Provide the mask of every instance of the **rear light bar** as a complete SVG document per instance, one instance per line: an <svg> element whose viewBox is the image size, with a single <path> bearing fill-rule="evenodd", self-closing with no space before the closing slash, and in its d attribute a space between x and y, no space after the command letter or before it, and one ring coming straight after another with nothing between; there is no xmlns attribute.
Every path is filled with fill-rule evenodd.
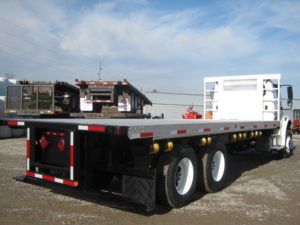
<svg viewBox="0 0 300 225"><path fill-rule="evenodd" d="M65 133L61 132L53 132L47 131L43 134L50 136L49 135L57 136L61 136L61 137L65 136Z"/></svg>
<svg viewBox="0 0 300 225"><path fill-rule="evenodd" d="M58 178L46 175L35 173L27 171L26 174L26 176L32 177L45 180L53 182L62 184L70 186L76 187L80 184L79 183L78 181L74 181Z"/></svg>

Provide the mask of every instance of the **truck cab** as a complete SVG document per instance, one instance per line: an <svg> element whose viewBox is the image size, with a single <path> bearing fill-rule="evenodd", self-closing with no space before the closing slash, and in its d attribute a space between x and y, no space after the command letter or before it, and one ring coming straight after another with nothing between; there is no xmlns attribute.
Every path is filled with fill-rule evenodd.
<svg viewBox="0 0 300 225"><path fill-rule="evenodd" d="M291 85L280 85L281 74L269 74L267 75L256 75L216 77L209 77L204 79L205 86L204 93L204 114L211 113L213 114L212 119L221 120L219 119L248 120L280 120L282 116L283 110L290 110L292 107L293 93ZM285 99L281 98L282 92L284 87L286 87L287 98Z"/></svg>
<svg viewBox="0 0 300 225"><path fill-rule="evenodd" d="M261 143L257 148L267 152L271 149L276 150L292 145L291 131L292 127L292 123L286 112L292 110L293 96L293 91L291 85L280 84L281 74L263 74L259 75L230 76L220 77L210 77L204 78L204 113L206 120L209 115L212 120L228 120L249 121L253 120L258 121L280 121L280 128L278 129L270 136L263 137L257 140L256 143ZM262 148L262 143L267 143Z"/></svg>

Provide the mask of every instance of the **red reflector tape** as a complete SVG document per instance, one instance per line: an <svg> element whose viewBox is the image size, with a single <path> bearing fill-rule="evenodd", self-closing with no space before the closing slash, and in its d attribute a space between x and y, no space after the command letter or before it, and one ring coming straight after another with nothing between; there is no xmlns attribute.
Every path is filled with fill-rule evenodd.
<svg viewBox="0 0 300 225"><path fill-rule="evenodd" d="M240 126L240 129L245 129L245 126Z"/></svg>
<svg viewBox="0 0 300 225"><path fill-rule="evenodd" d="M55 180L55 178L50 176L44 175L43 174L42 179L54 182Z"/></svg>
<svg viewBox="0 0 300 225"><path fill-rule="evenodd" d="M74 166L74 146L70 146L70 166Z"/></svg>
<svg viewBox="0 0 300 225"><path fill-rule="evenodd" d="M177 130L177 134L186 134L187 132L187 130Z"/></svg>
<svg viewBox="0 0 300 225"><path fill-rule="evenodd" d="M224 127L224 131L230 130L230 128L228 127Z"/></svg>
<svg viewBox="0 0 300 225"><path fill-rule="evenodd" d="M78 181L72 181L63 179L50 176L40 174L27 171L26 174L26 176L28 176L36 178L45 180L58 183L64 184L70 186L76 187L80 184L79 183Z"/></svg>
<svg viewBox="0 0 300 225"><path fill-rule="evenodd" d="M263 126L266 128L268 128L268 125L266 124Z"/></svg>
<svg viewBox="0 0 300 225"><path fill-rule="evenodd" d="M26 174L28 176L34 177L36 175L34 173L27 171Z"/></svg>
<svg viewBox="0 0 300 225"><path fill-rule="evenodd" d="M101 132L105 131L105 127L101 126L88 126L88 130L93 131L101 131Z"/></svg>
<svg viewBox="0 0 300 225"><path fill-rule="evenodd" d="M98 131L103 132L105 131L105 127L103 126L93 126L79 125L78 128L79 130L94 131Z"/></svg>
<svg viewBox="0 0 300 225"><path fill-rule="evenodd" d="M211 130L211 128L204 128L204 130L202 131L206 132L210 132Z"/></svg>
<svg viewBox="0 0 300 225"><path fill-rule="evenodd" d="M12 121L7 121L7 125L16 126L23 126L26 124L24 122Z"/></svg>
<svg viewBox="0 0 300 225"><path fill-rule="evenodd" d="M63 180L63 184L76 187L77 185L78 187L78 181L75 181Z"/></svg>
<svg viewBox="0 0 300 225"><path fill-rule="evenodd" d="M26 140L27 144L27 152L26 156L29 160L30 156L30 140Z"/></svg>
<svg viewBox="0 0 300 225"><path fill-rule="evenodd" d="M257 128L257 125L254 125L253 128Z"/></svg>
<svg viewBox="0 0 300 225"><path fill-rule="evenodd" d="M153 132L144 132L146 133L141 133L140 136L142 138L149 137L153 137Z"/></svg>
<svg viewBox="0 0 300 225"><path fill-rule="evenodd" d="M12 125L17 126L18 122L16 121L9 121L8 120L7 125Z"/></svg>
<svg viewBox="0 0 300 225"><path fill-rule="evenodd" d="M277 127L277 124L273 124L273 127Z"/></svg>

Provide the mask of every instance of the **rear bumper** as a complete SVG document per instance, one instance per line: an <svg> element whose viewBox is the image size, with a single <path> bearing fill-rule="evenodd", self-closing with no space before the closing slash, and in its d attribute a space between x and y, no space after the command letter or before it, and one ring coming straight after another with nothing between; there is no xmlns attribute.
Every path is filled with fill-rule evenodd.
<svg viewBox="0 0 300 225"><path fill-rule="evenodd" d="M75 187L79 186L79 182L78 181L74 181L65 179L58 178L51 176L41 174L37 173L32 173L34 172L27 171L26 174L26 176L35 178L45 180L52 182L58 183L70 186Z"/></svg>

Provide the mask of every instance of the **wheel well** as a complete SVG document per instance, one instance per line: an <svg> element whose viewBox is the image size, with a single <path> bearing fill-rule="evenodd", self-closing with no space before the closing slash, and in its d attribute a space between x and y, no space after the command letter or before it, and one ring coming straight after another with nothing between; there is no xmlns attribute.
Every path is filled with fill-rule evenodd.
<svg viewBox="0 0 300 225"><path fill-rule="evenodd" d="M292 123L290 119L288 122L287 129L290 130L292 129Z"/></svg>
<svg viewBox="0 0 300 225"><path fill-rule="evenodd" d="M196 154L198 149L197 149L195 145L189 141L185 139L180 140L176 140L172 139L174 140L163 140L159 142L159 145L163 147L168 141L172 141L174 144L174 149L170 151L167 152L162 149L160 150L158 154L156 154L151 163L153 168L157 168L158 164L159 164L160 158L165 157L173 157L176 153L180 147L181 146L189 146L194 152Z"/></svg>

